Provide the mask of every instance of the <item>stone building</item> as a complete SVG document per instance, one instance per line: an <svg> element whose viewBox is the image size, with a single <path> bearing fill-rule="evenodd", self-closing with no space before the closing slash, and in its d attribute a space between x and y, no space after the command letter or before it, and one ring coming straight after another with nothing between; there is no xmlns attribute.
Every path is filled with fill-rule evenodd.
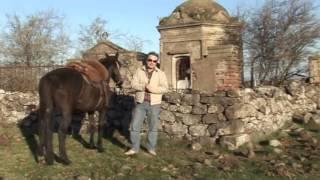
<svg viewBox="0 0 320 180"><path fill-rule="evenodd" d="M227 90L239 88L241 83L242 59L241 23L235 18L230 16L226 10L219 4L211 0L188 0L183 3L174 10L170 16L161 19L157 28L160 33L160 49L161 69L166 73L170 87L174 89L189 89L207 92L213 92L217 90Z"/></svg>
<svg viewBox="0 0 320 180"><path fill-rule="evenodd" d="M119 55L119 60L121 64L121 68L120 71L124 80L123 88L128 88L132 88L131 87L130 83L134 72L135 72L138 67L142 65L142 62L146 55L145 54L140 52L130 51L117 45L112 42L108 40L99 41L96 45L89 49L84 52L82 56L82 59L89 60L98 60L105 57L105 54L113 55L117 53L118 51ZM69 59L72 60L82 60L80 59ZM113 86L112 83L111 86Z"/></svg>
<svg viewBox="0 0 320 180"><path fill-rule="evenodd" d="M309 73L310 73L309 75L311 84L312 83L320 83L320 54L315 56L310 56L309 59L309 71L310 69Z"/></svg>

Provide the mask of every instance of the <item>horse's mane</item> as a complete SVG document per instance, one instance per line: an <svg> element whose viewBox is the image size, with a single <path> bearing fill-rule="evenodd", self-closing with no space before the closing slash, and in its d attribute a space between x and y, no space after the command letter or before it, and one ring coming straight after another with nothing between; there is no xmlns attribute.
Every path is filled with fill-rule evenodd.
<svg viewBox="0 0 320 180"><path fill-rule="evenodd" d="M99 61L91 60L83 60L81 61L72 61L66 64L66 67L68 67L76 70L83 74L87 77L92 81L95 82L99 82L104 81L109 79L109 75L108 71Z"/></svg>

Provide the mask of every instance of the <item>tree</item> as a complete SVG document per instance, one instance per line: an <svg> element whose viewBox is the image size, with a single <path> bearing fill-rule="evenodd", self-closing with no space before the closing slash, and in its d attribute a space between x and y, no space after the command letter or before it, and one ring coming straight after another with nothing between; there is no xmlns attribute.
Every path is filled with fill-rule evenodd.
<svg viewBox="0 0 320 180"><path fill-rule="evenodd" d="M24 18L17 15L7 15L7 25L1 35L0 43L1 42L0 52L5 58L8 64L9 63L24 65L28 66L38 64L51 64L63 61L68 53L68 45L70 42L64 31L63 17L58 15L53 10L46 10L48 11L43 11L27 16Z"/></svg>
<svg viewBox="0 0 320 180"><path fill-rule="evenodd" d="M134 35L131 35L128 33L124 34L119 34L118 36L119 44L120 44L127 49L131 51L142 51L145 43L146 43L150 42L139 37Z"/></svg>
<svg viewBox="0 0 320 180"><path fill-rule="evenodd" d="M107 21L99 17L97 17L92 21L90 25L86 26L87 25L80 25L80 35L78 38L80 46L80 48L82 51L92 47L102 40L106 40L108 37L110 33L108 31L106 27L107 23Z"/></svg>
<svg viewBox="0 0 320 180"><path fill-rule="evenodd" d="M88 26L84 25L80 25L80 35L78 39L79 40L80 48L80 52L88 49L92 47L98 43L100 41L107 40L109 39L129 50L136 51L142 51L144 43L148 42L139 37L132 35L128 33L123 33L119 31L112 31L108 29L107 28L107 21L99 17L96 17Z"/></svg>
<svg viewBox="0 0 320 180"><path fill-rule="evenodd" d="M298 75L302 75L306 72L307 60L308 56L312 53L311 49L317 46L317 42L320 38L320 23L315 14L316 8L313 1L305 0L266 0L261 8L251 13L247 19L245 24L244 39L246 51L249 57L249 64L251 71L251 81L258 81L263 84L270 83L276 85L280 85L285 81Z"/></svg>

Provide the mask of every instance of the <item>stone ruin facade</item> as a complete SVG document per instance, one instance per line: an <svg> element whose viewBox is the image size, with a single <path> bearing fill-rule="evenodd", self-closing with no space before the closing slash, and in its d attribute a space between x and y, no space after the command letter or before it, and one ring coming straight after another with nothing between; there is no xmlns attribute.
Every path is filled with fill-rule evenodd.
<svg viewBox="0 0 320 180"><path fill-rule="evenodd" d="M225 90L238 89L241 83L242 59L241 24L236 18L231 17L225 9L217 3L211 0L188 0L183 3L174 10L171 15L162 19L157 27L160 34L160 51L161 69L166 73L170 87L173 89L190 89L205 92L213 92L219 90Z"/></svg>
<svg viewBox="0 0 320 180"><path fill-rule="evenodd" d="M315 55L317 56L310 56L309 59L309 71L310 69L309 73L310 81L312 83L320 83L320 55Z"/></svg>

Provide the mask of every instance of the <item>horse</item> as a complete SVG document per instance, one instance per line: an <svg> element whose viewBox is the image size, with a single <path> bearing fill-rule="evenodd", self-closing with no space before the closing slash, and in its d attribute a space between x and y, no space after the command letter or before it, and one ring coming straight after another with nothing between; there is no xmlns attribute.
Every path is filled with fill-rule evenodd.
<svg viewBox="0 0 320 180"><path fill-rule="evenodd" d="M100 61L85 60L85 65L81 65L81 63L73 63L66 67L56 69L49 72L40 79L38 88L39 96L39 137L38 154L40 157L44 157L46 164L53 165L55 156L53 150L53 112L61 112L62 118L59 123L58 131L59 151L59 155L58 159L62 163L67 165L71 163L66 153L65 144L66 135L68 132L68 128L71 122L73 112L83 112L89 114L89 124L94 124L94 112L99 111L98 131L97 146L94 145L94 131L91 129L90 136L90 147L97 148L98 153L104 151L102 142L103 130L106 120L106 113L111 93L109 85L110 76L113 79L117 86L121 87L123 81L119 71L120 63L118 60L118 53L114 56L110 56L106 53L106 57L99 60Z"/></svg>

